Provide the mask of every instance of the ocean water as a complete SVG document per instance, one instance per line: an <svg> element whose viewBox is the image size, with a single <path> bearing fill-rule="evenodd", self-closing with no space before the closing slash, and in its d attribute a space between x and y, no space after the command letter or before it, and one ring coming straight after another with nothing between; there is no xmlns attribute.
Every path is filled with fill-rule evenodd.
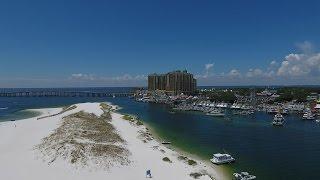
<svg viewBox="0 0 320 180"><path fill-rule="evenodd" d="M105 101L105 98L91 97L32 97L0 97L0 121L17 120L36 116L38 113L31 111L26 111L26 109L33 109L51 107L59 107L69 105L76 103L89 102L96 102ZM69 92L75 92L73 91L82 92L90 91L93 92L108 92L112 93L117 92L132 92L133 89L129 87L123 87L119 88L115 87L109 88L64 88L54 89L55 90L59 90ZM30 91L28 92L37 91L51 91L52 89L38 88L0 88L0 92L21 92L21 91L25 92Z"/></svg>
<svg viewBox="0 0 320 180"><path fill-rule="evenodd" d="M31 112L22 110L33 108L55 107L60 106L83 102L100 102L107 101L122 107L120 111L122 113L134 114L150 125L153 129L161 138L172 142L173 145L189 153L194 154L204 159L209 159L213 153L225 151L233 155L237 161L230 165L224 166L232 171L248 171L253 174L257 175L258 179L274 179L276 180L289 179L299 180L304 179L319 179L318 175L320 156L320 125L313 121L302 121L298 115L286 116L286 122L284 127L274 127L270 124L273 116L260 112L257 113L253 116L230 116L230 120L226 120L222 118L207 116L201 113L183 112L172 113L169 108L165 105L136 102L128 98L80 98L76 97L64 98L59 97L25 98L18 97L16 98L0 98L0 108L8 107L5 109L0 109L0 121L7 121L13 119L20 119L24 116L32 116Z"/></svg>

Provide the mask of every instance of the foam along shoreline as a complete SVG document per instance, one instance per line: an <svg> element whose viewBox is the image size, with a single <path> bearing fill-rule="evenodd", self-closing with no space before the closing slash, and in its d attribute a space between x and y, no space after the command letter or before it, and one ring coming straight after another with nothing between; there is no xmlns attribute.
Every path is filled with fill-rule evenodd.
<svg viewBox="0 0 320 180"><path fill-rule="evenodd" d="M16 121L16 127L10 122L0 122L0 166L2 179L14 180L27 179L33 180L52 179L76 179L80 180L95 179L111 179L124 180L131 179L135 180L146 179L146 171L151 169L152 179L159 180L180 180L196 179L189 174L191 174L202 180L217 179L227 179L222 172L218 171L214 166L208 166L204 163L197 160L194 163L189 157L181 156L176 152L166 147L154 139L146 127L135 121L125 120L121 114L114 112L110 113L112 118L108 123L114 135L118 134L121 139L111 140L103 137L96 133L90 134L91 131L75 131L79 128L69 130L70 126L76 125L79 121L81 124L90 122L90 118L82 119L74 114L83 111L95 120L96 116L100 119L104 114L103 108L101 108L100 103L82 103L76 105L76 107L62 113L63 108L50 108L37 110L48 117L38 119L37 117ZM61 142L60 137L55 144L42 144L47 137L54 138L57 134L59 138L62 132L62 137L66 137L67 144L58 148L57 152L62 152L56 154L51 151L40 151L43 150L54 149L54 145ZM124 153L118 156L102 153L98 150L111 147L114 152ZM82 149L76 156L70 144L72 142ZM71 157L82 157L79 164L76 158L75 162L69 159ZM68 140L71 134L67 132L72 132L73 141ZM38 149L39 145L44 145L41 150ZM106 129L101 129L101 133L105 133ZM121 158L121 162L114 159L113 158ZM71 117L71 119L67 119L63 117Z"/></svg>

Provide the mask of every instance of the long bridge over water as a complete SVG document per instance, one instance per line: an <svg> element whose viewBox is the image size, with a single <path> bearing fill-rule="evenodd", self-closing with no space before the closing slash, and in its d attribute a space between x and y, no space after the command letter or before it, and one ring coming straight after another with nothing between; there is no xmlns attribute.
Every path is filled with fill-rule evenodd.
<svg viewBox="0 0 320 180"><path fill-rule="evenodd" d="M126 97L134 95L134 93L132 92L100 92L80 91L57 91L51 90L53 91L28 91L8 92L0 92L0 97Z"/></svg>

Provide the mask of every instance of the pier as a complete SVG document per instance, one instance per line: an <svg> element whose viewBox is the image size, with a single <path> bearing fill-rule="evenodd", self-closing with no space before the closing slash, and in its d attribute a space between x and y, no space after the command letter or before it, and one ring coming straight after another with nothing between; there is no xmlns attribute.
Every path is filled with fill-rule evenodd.
<svg viewBox="0 0 320 180"><path fill-rule="evenodd" d="M84 91L86 92L78 91L80 92L75 91L69 92L71 91L56 91L52 90L54 91L29 91L9 92L0 92L0 97L128 97L133 95L135 93L127 92L92 92Z"/></svg>

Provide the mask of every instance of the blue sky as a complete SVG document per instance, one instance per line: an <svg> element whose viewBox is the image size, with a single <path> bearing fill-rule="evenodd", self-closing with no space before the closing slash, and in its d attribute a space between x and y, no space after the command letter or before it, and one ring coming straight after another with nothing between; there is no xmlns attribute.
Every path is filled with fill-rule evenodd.
<svg viewBox="0 0 320 180"><path fill-rule="evenodd" d="M177 69L186 69L196 76L200 85L269 85L320 84L320 55L317 47L320 43L320 1L278 1L274 0L264 1L249 0L243 1L230 0L226 1L167 1L161 0L131 1L88 1L74 0L64 1L60 0L50 1L41 0L37 1L23 1L9 0L0 2L0 87L43 87L98 86L137 86L146 85L146 77L149 73L158 72L165 72Z"/></svg>

